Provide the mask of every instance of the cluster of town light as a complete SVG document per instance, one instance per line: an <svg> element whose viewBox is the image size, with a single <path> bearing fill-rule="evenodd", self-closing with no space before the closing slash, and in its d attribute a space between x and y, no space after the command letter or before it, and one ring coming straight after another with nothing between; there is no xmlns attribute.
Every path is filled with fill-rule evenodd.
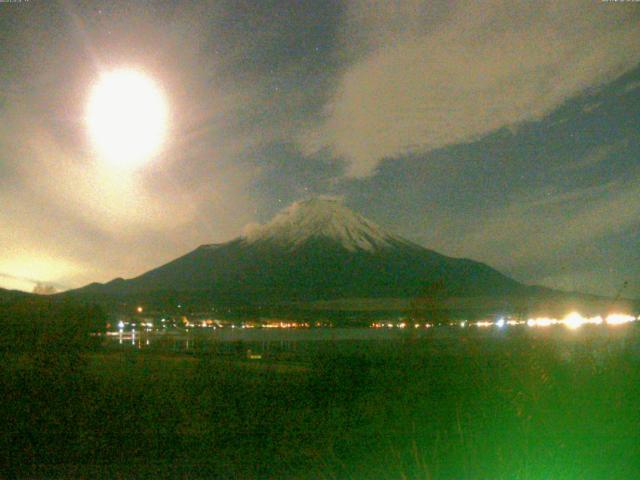
<svg viewBox="0 0 640 480"><path fill-rule="evenodd" d="M274 322L268 322L262 325L263 328L310 328L310 324L307 322L301 322L278 321Z"/></svg>
<svg viewBox="0 0 640 480"><path fill-rule="evenodd" d="M546 318L547 317L537 318L532 318L527 321L527 325L531 327L544 327L559 324L563 325L570 329L576 329L584 325L600 325L604 324L609 325L619 325L637 321L636 317L629 315L616 313L610 314L605 317L600 316L586 317L576 312L572 312L562 319Z"/></svg>
<svg viewBox="0 0 640 480"><path fill-rule="evenodd" d="M388 322L375 322L371 324L371 328L402 328L400 329L406 328L408 324L405 322L396 323ZM433 327L433 324L427 323L422 324L418 323L412 324L414 328L429 328Z"/></svg>
<svg viewBox="0 0 640 480"><path fill-rule="evenodd" d="M275 320L259 322L257 321L249 321L238 323L222 320L207 319L191 321L184 316L179 320L161 319L161 328L164 329L168 327L183 327L188 331L192 328L209 328L215 330L220 328L243 329L266 328L272 329L275 328L287 329L296 328L309 328L332 327L332 324L324 322L302 322ZM117 324L118 332L108 332L107 335L114 335L123 334L126 328L135 334L137 327L141 331L150 332L154 330L155 326L151 321L146 320L144 321L132 322L120 320Z"/></svg>
<svg viewBox="0 0 640 480"><path fill-rule="evenodd" d="M525 325L532 327L546 327L554 325L563 325L568 328L574 330L584 325L608 325L613 326L625 324L637 321L640 319L629 314L614 313L610 314L605 317L600 316L586 317L577 312L572 312L560 319L548 317L529 318L528 320L518 320L501 317L494 321L490 320L484 320L472 322L465 320L458 322L447 324L450 326L459 326L463 328L470 326L481 328L493 327L502 328L506 326ZM371 324L371 328L405 328L409 325L411 325L415 328L429 328L433 326L431 323L419 324L421 323L409 324L405 322L396 323L388 322L376 322Z"/></svg>

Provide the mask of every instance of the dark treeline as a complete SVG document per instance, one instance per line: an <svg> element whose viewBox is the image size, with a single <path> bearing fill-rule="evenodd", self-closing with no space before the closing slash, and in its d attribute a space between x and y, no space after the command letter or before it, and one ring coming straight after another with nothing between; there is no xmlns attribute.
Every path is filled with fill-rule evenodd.
<svg viewBox="0 0 640 480"><path fill-rule="evenodd" d="M524 336L490 340L461 337L465 355L432 351L426 341L355 343L344 349L329 343L300 364L270 364L218 356L213 348L190 356L166 352L104 351L90 333L105 323L104 313L93 307L47 302L36 305L14 304L2 312L2 361L0 365L0 478L178 478L483 479L626 479L640 476L640 363L635 330L628 341L575 342L567 347Z"/></svg>
<svg viewBox="0 0 640 480"><path fill-rule="evenodd" d="M0 352L24 352L48 354L70 354L97 348L100 341L91 334L103 332L107 323L107 315L101 307L95 305L40 297L27 297L0 304L0 327L2 331L0 338Z"/></svg>

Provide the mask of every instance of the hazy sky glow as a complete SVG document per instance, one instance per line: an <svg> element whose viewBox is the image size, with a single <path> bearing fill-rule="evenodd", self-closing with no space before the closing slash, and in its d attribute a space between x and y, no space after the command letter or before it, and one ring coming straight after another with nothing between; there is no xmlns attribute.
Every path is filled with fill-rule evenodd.
<svg viewBox="0 0 640 480"><path fill-rule="evenodd" d="M640 4L596 1L530 2L307 1L94 2L66 0L0 3L0 286L31 291L38 281L62 289L121 276L132 277L203 244L230 240L249 223L263 222L288 203L311 195L326 194L342 196L346 204L388 229L442 253L482 260L521 281L612 295L627 279L627 295L640 296L640 29ZM99 159L85 120L91 89L101 75L115 69L131 69L151 77L166 97L167 121L161 148L153 159L125 172Z"/></svg>

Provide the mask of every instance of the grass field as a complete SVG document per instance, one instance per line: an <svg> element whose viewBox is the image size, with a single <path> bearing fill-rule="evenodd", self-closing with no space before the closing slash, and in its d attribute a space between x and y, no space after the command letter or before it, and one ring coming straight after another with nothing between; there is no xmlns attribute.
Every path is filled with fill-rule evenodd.
<svg viewBox="0 0 640 480"><path fill-rule="evenodd" d="M213 354L185 355L166 352L123 351L6 353L3 358L0 411L3 429L0 446L2 478L267 478L318 479L627 479L640 477L640 361L635 327L628 327L628 334L600 341L587 338L565 346L544 337L462 338L458 351L435 353L428 340L377 343L357 342L343 346L328 343L294 364L246 360Z"/></svg>

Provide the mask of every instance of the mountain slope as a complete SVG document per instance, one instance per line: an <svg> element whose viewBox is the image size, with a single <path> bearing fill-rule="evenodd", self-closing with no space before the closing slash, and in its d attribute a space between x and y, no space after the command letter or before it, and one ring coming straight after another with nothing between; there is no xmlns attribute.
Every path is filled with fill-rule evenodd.
<svg viewBox="0 0 640 480"><path fill-rule="evenodd" d="M348 298L416 297L437 285L438 292L451 296L471 296L516 294L528 288L481 263L470 260L452 258L424 248L386 231L345 207L339 201L319 198L296 203L279 214L269 224L255 227L244 236L223 244L204 245L177 259L130 280L117 279L106 284L92 284L75 292L116 295L126 295L159 292L200 292L213 301L243 302L256 304Z"/></svg>

